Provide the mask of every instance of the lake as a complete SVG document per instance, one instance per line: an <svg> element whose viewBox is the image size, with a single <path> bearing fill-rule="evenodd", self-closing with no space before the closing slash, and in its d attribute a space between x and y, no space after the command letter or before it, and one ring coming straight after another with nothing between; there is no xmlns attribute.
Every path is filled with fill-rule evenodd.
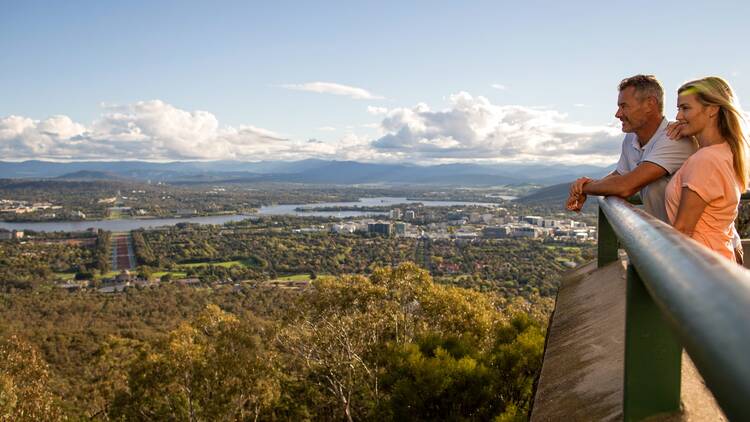
<svg viewBox="0 0 750 422"><path fill-rule="evenodd" d="M211 224L223 224L227 222L239 221L261 215L286 215L332 217L372 217L386 215L382 213L354 211L331 212L317 211L304 212L295 208L310 208L340 206L389 206L397 204L412 204L421 203L426 207L453 206L474 206L494 207L499 204L491 203L452 201L438 201L410 200L406 198L390 197L376 197L374 198L360 198L360 202L330 202L310 204L293 204L266 206L261 207L256 214L248 215L228 215L176 218L142 219L99 220L45 222L0 222L0 228L10 230L54 231L73 232L85 231L90 228L116 232L121 232L139 229L148 229L163 226L171 226L180 223ZM514 199L514 197L505 197L504 199Z"/></svg>

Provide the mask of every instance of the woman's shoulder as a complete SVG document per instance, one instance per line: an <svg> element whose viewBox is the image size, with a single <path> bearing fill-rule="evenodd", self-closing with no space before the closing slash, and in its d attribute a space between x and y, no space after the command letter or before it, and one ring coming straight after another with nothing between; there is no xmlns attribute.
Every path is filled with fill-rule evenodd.
<svg viewBox="0 0 750 422"><path fill-rule="evenodd" d="M732 162L733 157L731 149L727 143L721 143L723 144L712 145L698 149L686 162L704 162L708 161L715 162L727 161Z"/></svg>
<svg viewBox="0 0 750 422"><path fill-rule="evenodd" d="M716 171L723 172L732 168L733 164L733 157L731 151L728 147L724 148L717 145L713 146L700 148L699 150L686 160L681 169L683 175L689 174L694 176L703 177L707 177Z"/></svg>

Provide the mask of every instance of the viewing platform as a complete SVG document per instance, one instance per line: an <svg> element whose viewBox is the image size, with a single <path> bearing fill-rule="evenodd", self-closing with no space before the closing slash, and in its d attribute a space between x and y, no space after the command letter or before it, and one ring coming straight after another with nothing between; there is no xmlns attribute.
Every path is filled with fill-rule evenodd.
<svg viewBox="0 0 750 422"><path fill-rule="evenodd" d="M543 364L530 417L532 421L638 421L701 421L750 420L750 320L750 272L707 249L619 198L600 198L598 260L573 270L562 281L548 331Z"/></svg>

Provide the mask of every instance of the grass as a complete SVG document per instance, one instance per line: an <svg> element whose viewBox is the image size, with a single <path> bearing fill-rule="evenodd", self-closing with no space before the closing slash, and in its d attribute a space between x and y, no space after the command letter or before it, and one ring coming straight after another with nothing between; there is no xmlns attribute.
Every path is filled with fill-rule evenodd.
<svg viewBox="0 0 750 422"><path fill-rule="evenodd" d="M111 271L103 274L95 273L94 275L94 279L99 280L105 278L111 278L115 277L120 274L120 271ZM59 273L55 273L56 277L66 281L70 281L75 279L76 272L70 273L61 272Z"/></svg>
<svg viewBox="0 0 750 422"><path fill-rule="evenodd" d="M111 210L110 208L109 212L108 219L121 219L122 217L122 212L119 210Z"/></svg>
<svg viewBox="0 0 750 422"><path fill-rule="evenodd" d="M212 265L213 266L225 267L226 268L234 266L253 267L258 265L256 261L252 259L245 259L243 260L222 261L212 262L200 262L180 264L178 266L183 268L187 268Z"/></svg>
<svg viewBox="0 0 750 422"><path fill-rule="evenodd" d="M298 275L294 275L279 277L275 280L282 281L306 281L310 280L310 275L308 274L296 274Z"/></svg>
<svg viewBox="0 0 750 422"><path fill-rule="evenodd" d="M560 250L565 252L569 252L580 251L580 247L576 246L559 246L549 245L545 248L552 250Z"/></svg>
<svg viewBox="0 0 750 422"><path fill-rule="evenodd" d="M273 282L288 282L307 281L311 281L310 274L297 274L295 275L284 276L268 281ZM318 274L317 279L331 278L336 277L331 275L324 275Z"/></svg>
<svg viewBox="0 0 750 422"><path fill-rule="evenodd" d="M186 272L182 272L176 271L178 272L170 271L158 271L160 272L156 272L152 273L152 278L160 278L165 275L170 273L173 279L186 278L187 276Z"/></svg>

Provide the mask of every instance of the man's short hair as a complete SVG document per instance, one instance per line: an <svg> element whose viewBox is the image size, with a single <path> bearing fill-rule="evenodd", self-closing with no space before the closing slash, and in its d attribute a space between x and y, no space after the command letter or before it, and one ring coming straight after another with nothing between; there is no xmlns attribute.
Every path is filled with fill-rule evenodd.
<svg viewBox="0 0 750 422"><path fill-rule="evenodd" d="M664 91L661 84L654 75L644 75L641 74L623 79L618 86L618 90L621 91L629 87L633 87L640 100L643 100L648 97L652 97L656 100L660 112L663 112L664 102Z"/></svg>

